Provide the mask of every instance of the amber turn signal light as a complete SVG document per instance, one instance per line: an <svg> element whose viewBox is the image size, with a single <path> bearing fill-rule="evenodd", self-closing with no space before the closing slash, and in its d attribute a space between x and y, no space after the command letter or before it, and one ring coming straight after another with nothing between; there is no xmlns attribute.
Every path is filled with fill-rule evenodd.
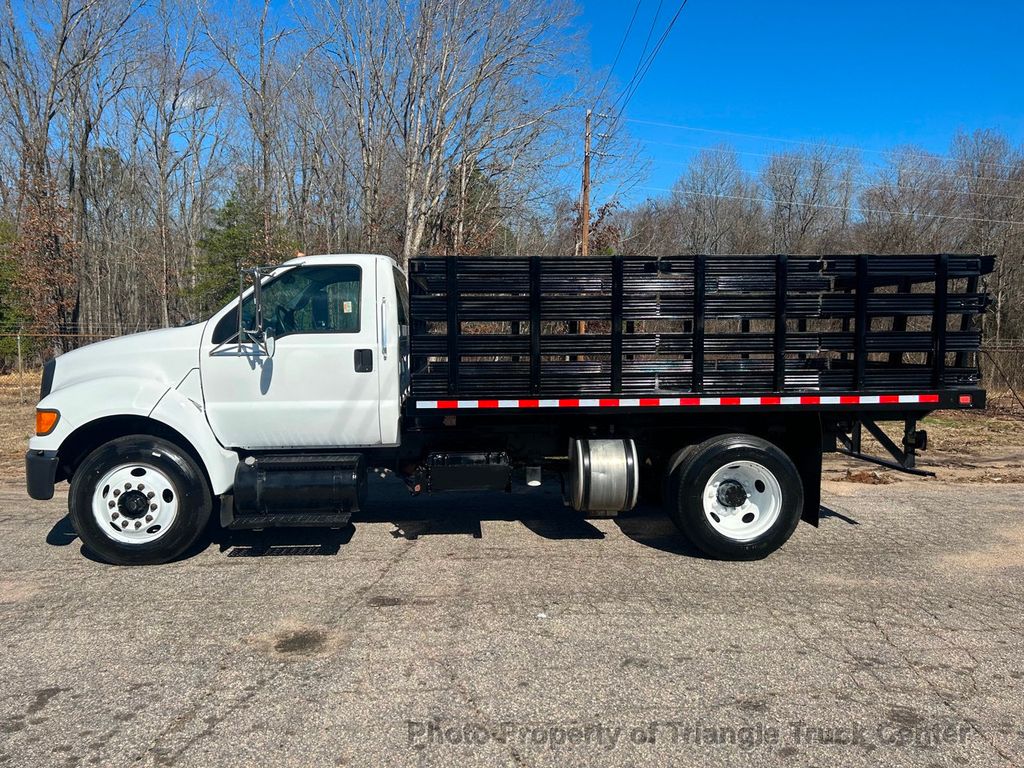
<svg viewBox="0 0 1024 768"><path fill-rule="evenodd" d="M59 420L60 416L59 412L55 410L41 409L36 409L36 436L45 436L51 433L55 428Z"/></svg>

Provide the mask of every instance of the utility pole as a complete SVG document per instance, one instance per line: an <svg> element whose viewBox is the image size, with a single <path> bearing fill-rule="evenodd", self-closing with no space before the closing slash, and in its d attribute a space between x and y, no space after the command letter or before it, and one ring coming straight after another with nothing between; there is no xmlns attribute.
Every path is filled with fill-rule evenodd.
<svg viewBox="0 0 1024 768"><path fill-rule="evenodd" d="M589 108L586 112L585 125L583 171L581 208L582 230L581 255L586 257L589 252L590 206L590 166L591 144L591 116L592 112Z"/></svg>

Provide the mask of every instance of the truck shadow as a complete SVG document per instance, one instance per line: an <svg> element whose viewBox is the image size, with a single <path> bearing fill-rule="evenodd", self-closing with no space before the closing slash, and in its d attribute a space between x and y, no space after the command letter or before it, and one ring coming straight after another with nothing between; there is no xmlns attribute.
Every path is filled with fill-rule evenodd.
<svg viewBox="0 0 1024 768"><path fill-rule="evenodd" d="M830 518L834 518L849 525L861 525L858 521L854 519L823 505L821 505L819 509L819 519L824 520Z"/></svg>
<svg viewBox="0 0 1024 768"><path fill-rule="evenodd" d="M603 540L607 535L592 523L557 504L530 505L525 509L508 508L507 502L494 504L492 498L489 504L416 516L400 514L402 510L369 510L355 514L350 524L342 529L308 528L288 528L257 530L224 530L215 525L178 560L193 558L212 545L228 557L332 556L340 554L362 525L391 524L391 537L413 541L422 537L459 535L483 539L483 522L517 522L537 536L554 541ZM700 558L705 557L683 537L656 506L647 505L611 520L626 537L642 545L674 554ZM48 545L58 547L67 546L79 540L68 516L64 516L53 525L45 539ZM83 545L81 555L96 562L103 562Z"/></svg>
<svg viewBox="0 0 1024 768"><path fill-rule="evenodd" d="M487 513L454 511L434 516L409 518L384 511L359 513L353 517L350 525L343 529L269 529L261 531L215 531L213 537L221 552L231 557L310 556L337 556L363 525L391 525L390 536L411 541L432 536L466 536L476 539L484 539L482 524L488 522L517 522L537 536L554 541L589 540L604 540L607 534L591 522L563 509L555 509L539 516L536 509L526 516L498 509ZM656 507L647 506L610 520L623 535L638 544L672 554L701 559L708 559L678 532L672 522Z"/></svg>
<svg viewBox="0 0 1024 768"><path fill-rule="evenodd" d="M189 559L212 545L228 557L330 556L340 554L361 526L383 524L394 526L389 535L411 541L430 536L466 536L483 539L482 524L486 522L517 522L537 536L557 541L606 539L606 533L592 522L565 508L558 494L550 491L517 493L499 496L472 493L426 496L416 499L396 494L389 487L369 508L354 515L349 525L340 529L306 528L287 528L252 531L221 530L212 519L208 533L179 559ZM637 509L610 519L624 536L640 545L672 554L701 559L708 559L682 535L657 504L642 504ZM67 515L53 525L46 536L46 544L63 548L79 539ZM855 520L824 506L820 509L822 519L834 518L849 525L859 525ZM96 559L84 546L81 554L90 559Z"/></svg>
<svg viewBox="0 0 1024 768"><path fill-rule="evenodd" d="M602 540L607 535L592 523L559 506L541 510L534 508L526 515L498 508L485 513L454 510L428 517L407 517L382 510L357 513L347 527L339 529L307 528L287 528L250 531L231 531L212 526L208 533L177 560L192 558L212 545L228 557L335 556L354 537L360 525L392 524L391 536L412 541L429 536L463 535L483 539L482 523L487 521L518 522L537 536L552 540ZM669 518L656 505L642 505L637 509L610 519L622 534L638 544L672 554L698 559L709 559L679 532ZM50 546L61 547L74 543L78 537L67 515L53 524L44 541ZM849 525L860 525L857 521L824 506L820 509L822 519L835 518ZM81 551L83 556L95 562L103 562L83 545Z"/></svg>
<svg viewBox="0 0 1024 768"><path fill-rule="evenodd" d="M368 511L354 515L349 526L342 529L302 528L290 529L268 529L260 531L236 531L220 530L211 532L211 537L221 552L231 557L298 556L327 556L339 554L343 546L349 542L361 526L387 524L393 526L390 536L412 541L431 536L467 536L478 539L483 539L482 523L489 521L518 522L536 535L552 540L603 539L604 533L585 520L564 514L548 517L520 517L514 514L481 514L472 512L454 511L429 517L408 518L393 513Z"/></svg>
<svg viewBox="0 0 1024 768"><path fill-rule="evenodd" d="M220 552L228 557L328 556L338 555L342 547L350 541L355 533L355 527L351 525L341 529L303 528L283 529L271 529L260 531L231 531L220 529L213 534L214 543L218 544Z"/></svg>
<svg viewBox="0 0 1024 768"><path fill-rule="evenodd" d="M68 515L65 515L55 523L47 534L45 541L48 545L61 547L72 544L78 537L77 533L74 528Z"/></svg>
<svg viewBox="0 0 1024 768"><path fill-rule="evenodd" d="M621 514L613 518L614 523L626 537L639 544L668 553L700 559L709 559L706 555L691 544L658 505L642 505L630 512Z"/></svg>
<svg viewBox="0 0 1024 768"><path fill-rule="evenodd" d="M392 512L374 511L362 512L352 518L354 523L390 523L396 527L391 533L392 537L414 540L424 536L437 535L466 535L476 538L483 538L481 523L489 521L518 522L538 536L552 540L603 539L605 534L589 522L560 508L545 511L539 516L536 507L521 511L500 509L506 504L492 504L492 509L485 512L466 510L451 510L426 516L405 518Z"/></svg>

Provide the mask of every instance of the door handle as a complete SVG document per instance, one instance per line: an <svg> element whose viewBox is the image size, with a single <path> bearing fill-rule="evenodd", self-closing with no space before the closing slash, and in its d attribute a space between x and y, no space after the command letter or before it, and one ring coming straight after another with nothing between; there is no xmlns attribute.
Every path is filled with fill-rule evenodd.
<svg viewBox="0 0 1024 768"><path fill-rule="evenodd" d="M354 370L360 373L373 371L373 358L371 349L356 349L354 352Z"/></svg>

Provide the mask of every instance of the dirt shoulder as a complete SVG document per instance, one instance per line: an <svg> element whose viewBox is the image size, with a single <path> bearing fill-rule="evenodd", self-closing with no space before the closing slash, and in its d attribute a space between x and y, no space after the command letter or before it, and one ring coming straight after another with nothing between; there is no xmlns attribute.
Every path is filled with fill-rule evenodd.
<svg viewBox="0 0 1024 768"><path fill-rule="evenodd" d="M919 455L918 467L936 472L938 480L946 482L1024 483L1024 411L1008 394L989 397L988 408L982 412L958 411L941 411L931 415L918 426L929 433L929 449ZM823 475L826 480L872 484L884 484L915 478L836 454L828 454ZM864 452L888 458L881 447L865 436ZM887 431L899 443L900 434L896 424Z"/></svg>
<svg viewBox="0 0 1024 768"><path fill-rule="evenodd" d="M920 456L919 466L937 472L939 480L949 482L1024 482L1024 410L1008 396L990 396L988 408L984 412L944 411L929 416L921 425L929 434L930 448ZM34 408L39 388L39 375L27 373L21 382L16 374L0 376L0 477L11 482L21 482L25 450L34 428ZM908 476L834 454L826 457L824 475L826 480L872 484L896 482ZM865 438L864 449L883 457L882 448Z"/></svg>
<svg viewBox="0 0 1024 768"><path fill-rule="evenodd" d="M24 457L28 442L34 431L34 410L39 391L40 379L39 374L26 374L19 384L18 374L0 376L0 477L9 482L22 482L24 468Z"/></svg>

